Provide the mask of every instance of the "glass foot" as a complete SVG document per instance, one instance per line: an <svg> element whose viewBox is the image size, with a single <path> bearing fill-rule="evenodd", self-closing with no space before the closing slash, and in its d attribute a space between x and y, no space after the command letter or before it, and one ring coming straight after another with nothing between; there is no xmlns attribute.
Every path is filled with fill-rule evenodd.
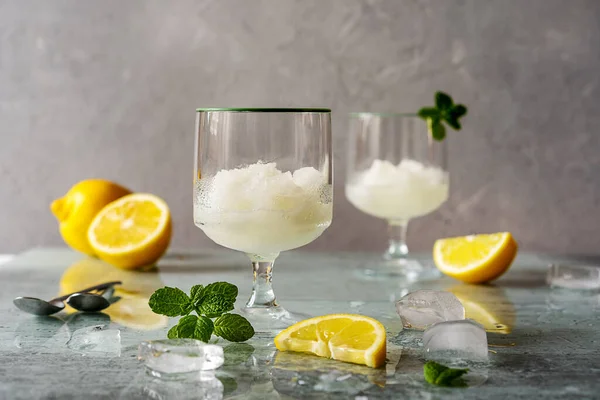
<svg viewBox="0 0 600 400"><path fill-rule="evenodd" d="M306 314L290 312L280 306L273 307L244 307L239 310L240 314L246 318L252 325L255 331L255 332L276 333L296 323L306 319L311 318L311 316Z"/></svg>
<svg viewBox="0 0 600 400"><path fill-rule="evenodd" d="M432 264L419 261L419 260L407 258L394 259L375 261L364 266L356 272L363 278L375 280L382 279L396 278L410 282L423 281L436 279L442 276L441 272Z"/></svg>

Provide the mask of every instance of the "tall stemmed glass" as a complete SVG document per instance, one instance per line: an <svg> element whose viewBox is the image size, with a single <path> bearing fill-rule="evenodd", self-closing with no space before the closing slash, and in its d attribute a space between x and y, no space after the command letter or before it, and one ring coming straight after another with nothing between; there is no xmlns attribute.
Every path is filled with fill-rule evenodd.
<svg viewBox="0 0 600 400"><path fill-rule="evenodd" d="M281 329L306 317L291 313L278 304L272 286L273 265L280 252L303 246L318 238L332 221L332 176L331 111L327 109L267 109L209 108L197 110L195 155L194 222L211 239L222 246L246 253L251 260L254 278L252 293L242 312L258 330Z"/></svg>
<svg viewBox="0 0 600 400"><path fill-rule="evenodd" d="M447 171L446 141L435 141L429 136L426 122L415 115L407 114L357 113L351 115L348 165L345 190L347 199L357 208L366 214L387 220L389 227L389 246L382 262L374 263L366 267L364 271L367 275L382 276L398 275L413 279L424 279L429 276L438 275L436 270L410 258L406 241L408 224L411 219L431 213L447 200L449 189L449 175Z"/></svg>

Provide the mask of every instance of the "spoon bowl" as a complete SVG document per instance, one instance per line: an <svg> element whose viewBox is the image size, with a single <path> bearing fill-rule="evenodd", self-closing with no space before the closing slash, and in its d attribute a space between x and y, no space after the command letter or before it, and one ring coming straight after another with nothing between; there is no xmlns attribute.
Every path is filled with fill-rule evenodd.
<svg viewBox="0 0 600 400"><path fill-rule="evenodd" d="M75 309L79 311L88 312L97 312L109 307L111 303L104 297L100 295L88 293L77 293L69 297L66 301L68 305Z"/></svg>
<svg viewBox="0 0 600 400"><path fill-rule="evenodd" d="M54 300L50 302L36 298L30 297L18 297L13 300L13 303L20 309L28 313L41 316L45 316L53 314L63 310L65 306L63 302Z"/></svg>

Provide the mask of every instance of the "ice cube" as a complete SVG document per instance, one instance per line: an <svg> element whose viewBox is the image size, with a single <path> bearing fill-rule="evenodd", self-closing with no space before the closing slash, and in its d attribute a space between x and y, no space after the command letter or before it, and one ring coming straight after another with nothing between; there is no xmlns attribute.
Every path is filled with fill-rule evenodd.
<svg viewBox="0 0 600 400"><path fill-rule="evenodd" d="M547 283L553 287L559 287L571 289L593 290L600 288L600 267L592 266L552 265L549 268L547 276Z"/></svg>
<svg viewBox="0 0 600 400"><path fill-rule="evenodd" d="M423 339L423 346L425 358L439 361L456 360L483 362L488 361L488 350L487 337L484 327L472 320L462 320L460 321L453 321L441 322L433 325L424 332Z"/></svg>
<svg viewBox="0 0 600 400"><path fill-rule="evenodd" d="M446 321L461 320L465 320L465 310L461 302L451 293L442 291L426 290L419 290L406 295L396 302L396 308L405 328L424 329L433 324Z"/></svg>
<svg viewBox="0 0 600 400"><path fill-rule="evenodd" d="M223 350L220 346L207 344L195 339L172 339L168 340L145 341L140 344L138 350L138 359L143 360L150 374L157 377L162 377L175 374L183 374L193 372L214 370L220 367L224 361L224 355Z"/></svg>
<svg viewBox="0 0 600 400"><path fill-rule="evenodd" d="M104 357L120 357L121 353L121 342L120 331L117 329L107 329L105 324L83 328L74 331L67 345L70 349L87 356Z"/></svg>

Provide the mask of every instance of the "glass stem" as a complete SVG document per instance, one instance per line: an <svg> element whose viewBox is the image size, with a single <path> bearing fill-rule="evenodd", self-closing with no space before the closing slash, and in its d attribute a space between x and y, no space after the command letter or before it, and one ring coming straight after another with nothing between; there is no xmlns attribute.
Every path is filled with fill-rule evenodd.
<svg viewBox="0 0 600 400"><path fill-rule="evenodd" d="M400 259L405 259L407 256L409 251L406 242L408 224L408 220L396 220L391 222L390 220L388 229L389 233L389 248L384 257L389 260Z"/></svg>
<svg viewBox="0 0 600 400"><path fill-rule="evenodd" d="M265 308L278 306L272 286L272 278L274 259L271 261L265 261L258 259L252 259L253 273L253 286L252 293L246 305L247 308Z"/></svg>

